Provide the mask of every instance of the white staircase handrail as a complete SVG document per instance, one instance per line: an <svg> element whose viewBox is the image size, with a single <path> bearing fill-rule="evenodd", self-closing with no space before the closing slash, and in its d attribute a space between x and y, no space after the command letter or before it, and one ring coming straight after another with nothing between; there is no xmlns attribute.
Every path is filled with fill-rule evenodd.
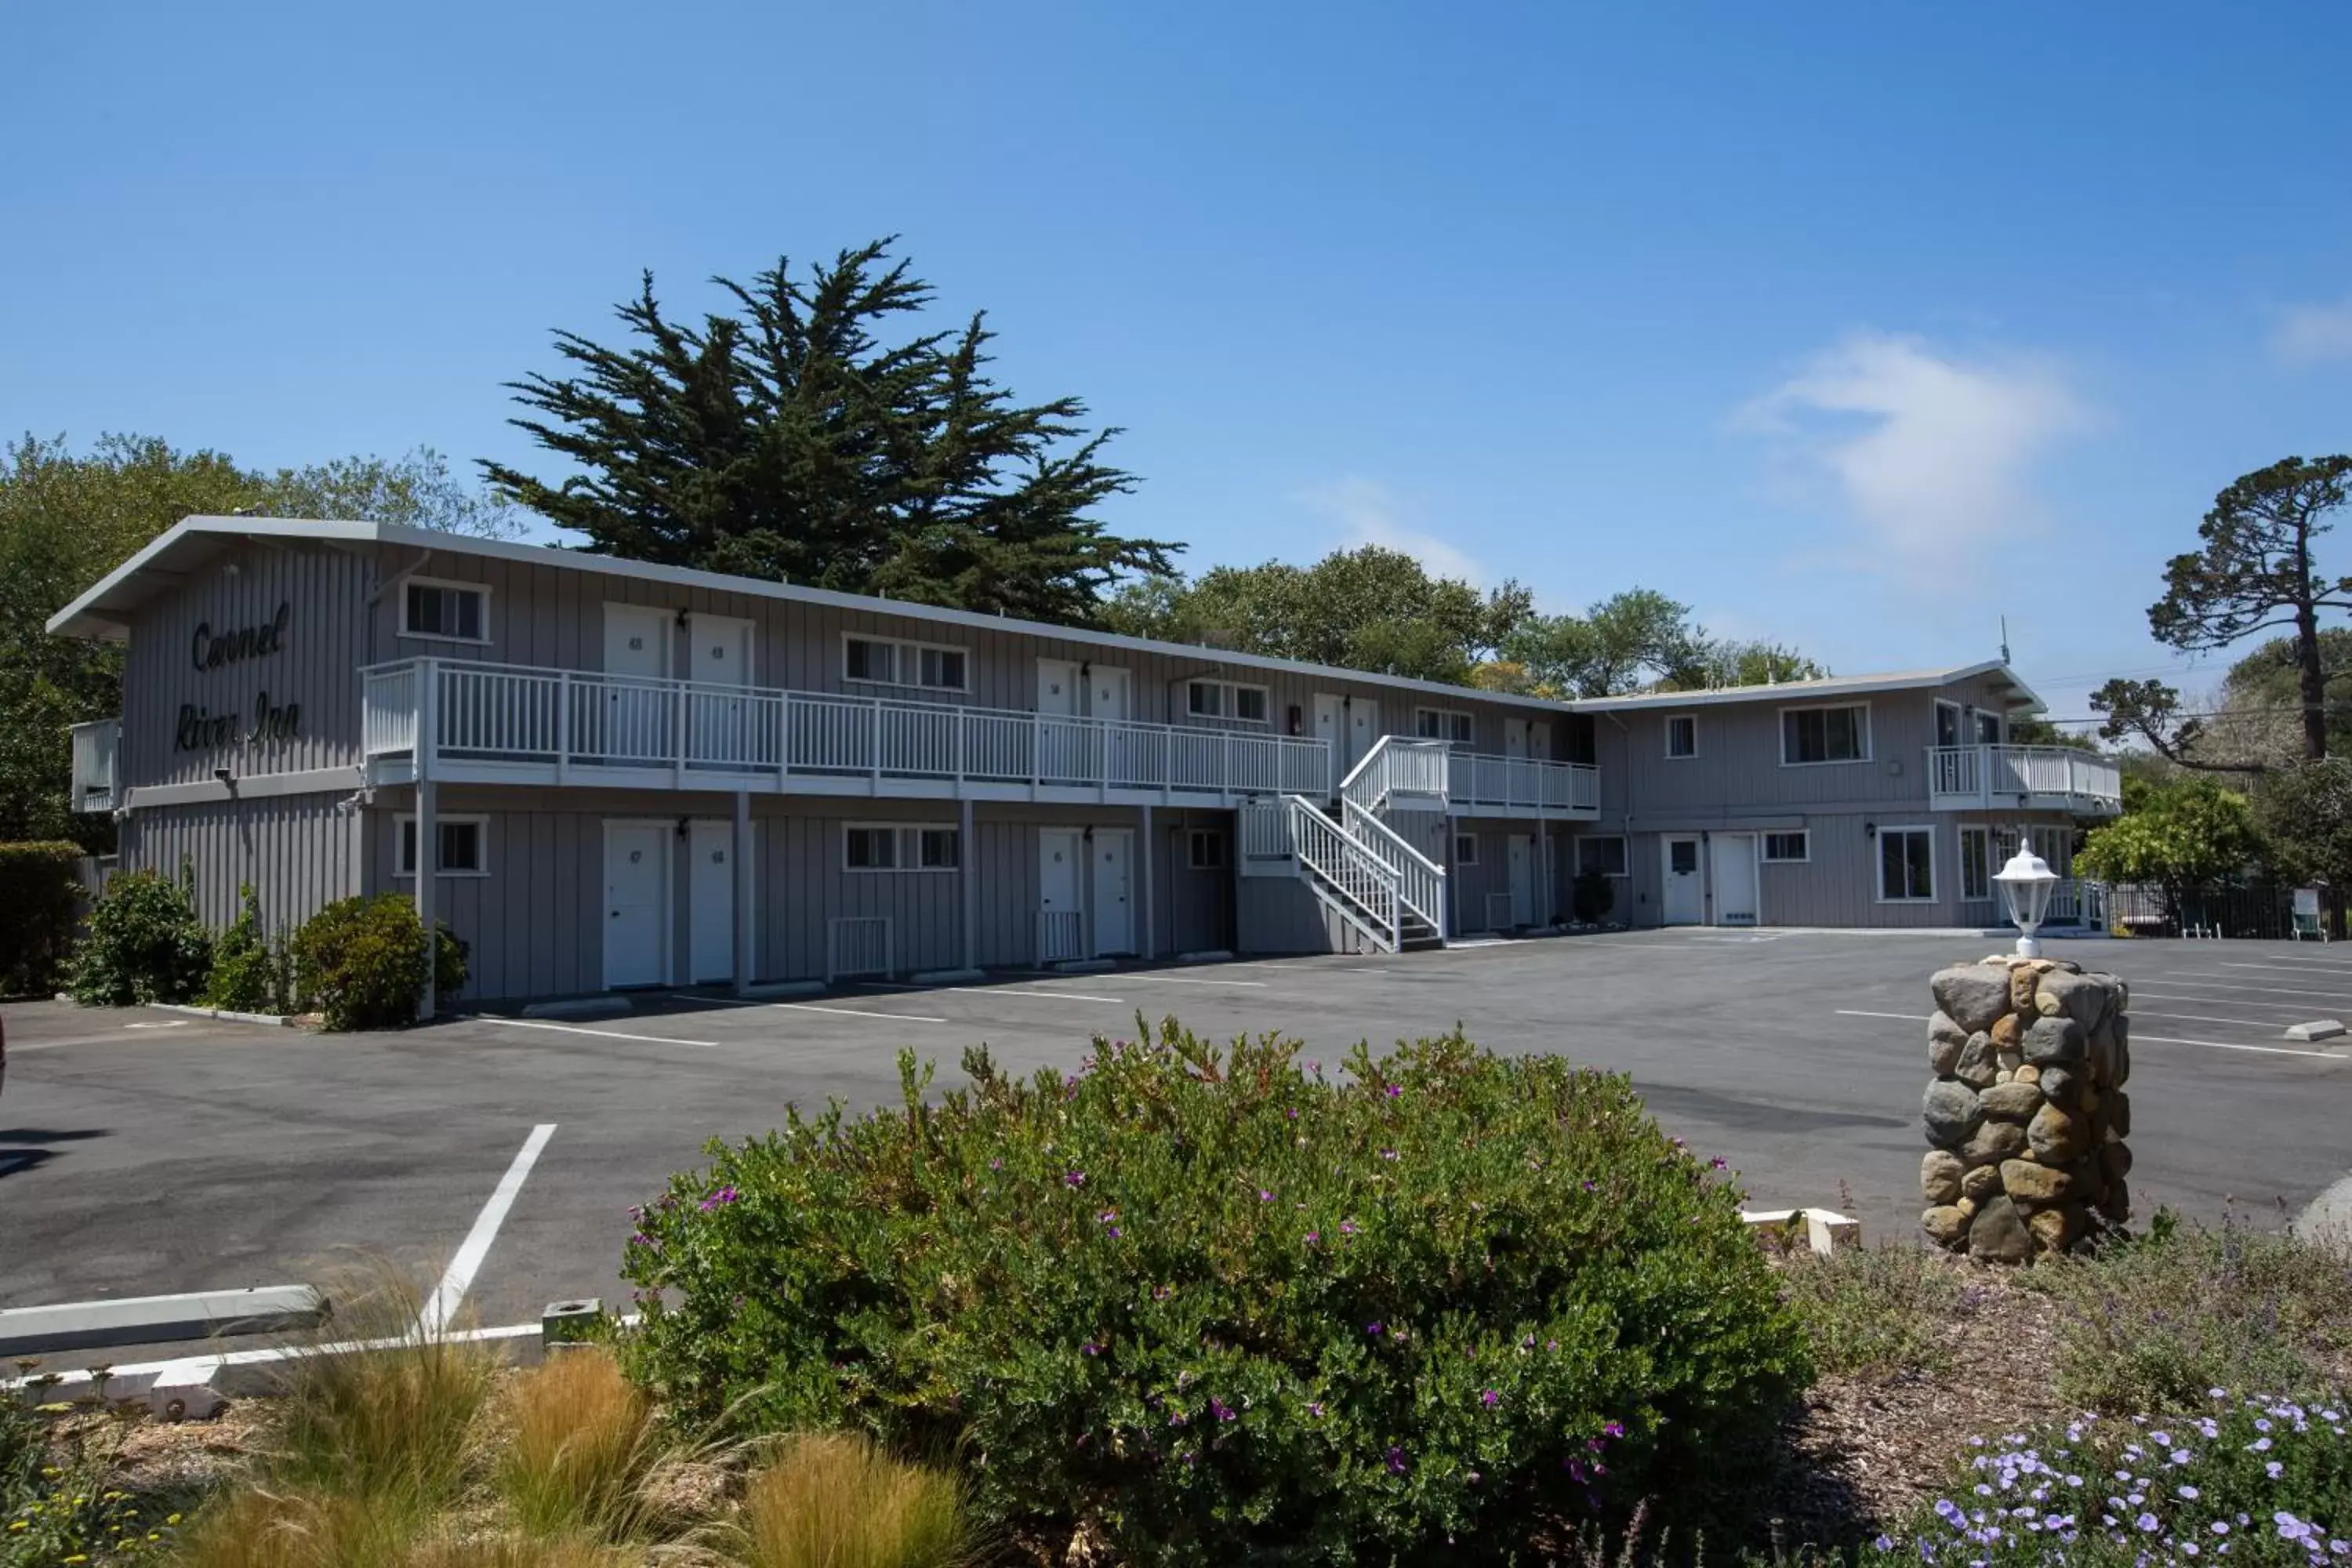
<svg viewBox="0 0 2352 1568"><path fill-rule="evenodd" d="M1285 796L1295 852L1311 891L1383 951L1395 952L1402 947L1402 899L1399 892L1400 873L1374 851L1334 822L1305 796Z"/></svg>
<svg viewBox="0 0 2352 1568"><path fill-rule="evenodd" d="M1349 798L1343 801L1344 827L1399 874L1399 894L1406 906L1442 936L1446 931L1445 908L1446 873L1441 866L1417 849L1379 816Z"/></svg>
<svg viewBox="0 0 2352 1568"><path fill-rule="evenodd" d="M1339 795L1369 812L1377 812L1392 794L1408 793L1433 796L1443 803L1447 796L1451 748L1447 742L1385 734L1376 740L1341 782Z"/></svg>

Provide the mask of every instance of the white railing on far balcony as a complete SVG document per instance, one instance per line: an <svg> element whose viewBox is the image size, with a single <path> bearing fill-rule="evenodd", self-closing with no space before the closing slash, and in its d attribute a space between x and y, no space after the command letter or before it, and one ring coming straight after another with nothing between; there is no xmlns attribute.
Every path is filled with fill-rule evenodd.
<svg viewBox="0 0 2352 1568"><path fill-rule="evenodd" d="M1447 792L1454 813L1479 806L1597 812L1601 804L1597 767L1591 764L1480 753L1454 752L1450 756Z"/></svg>
<svg viewBox="0 0 2352 1568"><path fill-rule="evenodd" d="M2113 759L2072 748L2046 746L1976 745L1928 748L1927 762L1930 801L1936 807L2041 805L2093 812L2116 812L2121 808L2120 769Z"/></svg>
<svg viewBox="0 0 2352 1568"><path fill-rule="evenodd" d="M1319 793L1330 776L1328 742L1317 740L923 702L425 658L371 667L363 671L363 736L368 758L415 756L422 741L434 759L551 766L561 780L575 769L668 770L675 775L746 774L782 784L795 775L909 779L1218 795Z"/></svg>
<svg viewBox="0 0 2352 1568"><path fill-rule="evenodd" d="M1444 742L1388 735L1379 738L1343 779L1340 796L1365 812L1378 813L1393 803L1412 803L1443 810L1448 784L1448 745Z"/></svg>
<svg viewBox="0 0 2352 1568"><path fill-rule="evenodd" d="M72 725L70 731L71 757L71 810L83 813L111 812L121 803L118 783L121 720L117 717Z"/></svg>

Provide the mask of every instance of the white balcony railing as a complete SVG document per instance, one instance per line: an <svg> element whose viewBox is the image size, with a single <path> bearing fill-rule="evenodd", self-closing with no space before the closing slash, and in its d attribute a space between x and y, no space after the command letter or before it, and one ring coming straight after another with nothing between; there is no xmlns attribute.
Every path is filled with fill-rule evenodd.
<svg viewBox="0 0 2352 1568"><path fill-rule="evenodd" d="M121 804L118 785L121 722L119 717L73 725L71 729L71 810L83 813L111 812Z"/></svg>
<svg viewBox="0 0 2352 1568"><path fill-rule="evenodd" d="M1479 753L1454 752L1449 759L1448 794L1452 810L1458 814L1470 807L1486 806L1598 813L1600 802L1598 768L1591 764Z"/></svg>
<svg viewBox="0 0 2352 1568"><path fill-rule="evenodd" d="M1330 777L1328 742L1317 740L961 706L425 658L375 666L363 670L363 733L366 758L415 758L421 741L433 758L453 762L545 766L562 781L575 770L667 770L680 784L690 773L703 788L710 775L746 775L780 789L795 777L905 780L1226 795L1321 793Z"/></svg>
<svg viewBox="0 0 2352 1568"><path fill-rule="evenodd" d="M2022 806L2073 810L2088 814L2112 814L2121 810L2120 770L2113 759L2067 747L1976 745L1928 748L1927 763L1931 806L1940 809Z"/></svg>

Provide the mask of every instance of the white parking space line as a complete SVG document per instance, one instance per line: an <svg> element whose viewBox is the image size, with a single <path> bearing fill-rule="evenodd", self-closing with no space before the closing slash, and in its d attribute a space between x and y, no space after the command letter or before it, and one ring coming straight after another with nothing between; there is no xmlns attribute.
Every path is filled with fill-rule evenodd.
<svg viewBox="0 0 2352 1568"><path fill-rule="evenodd" d="M419 1338L433 1339L446 1330L538 1157L557 1128L557 1124L540 1124L535 1127L480 1212L432 1296L424 1304L416 1325Z"/></svg>
<svg viewBox="0 0 2352 1568"><path fill-rule="evenodd" d="M959 994L990 996L1021 996L1097 1004L1127 1005L1127 998L1013 986L948 986L940 989Z"/></svg>
<svg viewBox="0 0 2352 1568"><path fill-rule="evenodd" d="M1840 1016L1916 1022L1928 1022L1930 1015L1911 1015L1858 1010L1839 1009L1835 1012Z"/></svg>
<svg viewBox="0 0 2352 1568"><path fill-rule="evenodd" d="M1163 984L1173 984L1245 988L1267 988L1270 983L1255 981L1235 981L1127 973L1122 973L1117 977L1121 983L1138 981Z"/></svg>
<svg viewBox="0 0 2352 1568"><path fill-rule="evenodd" d="M170 1021L129 1023L122 1026L127 1029L167 1029L189 1026L193 1020L182 1019Z"/></svg>
<svg viewBox="0 0 2352 1568"><path fill-rule="evenodd" d="M637 1034L540 1020L482 1017L478 1021L501 1026L556 1031L622 1040L709 1048L716 1048L717 1042Z"/></svg>
<svg viewBox="0 0 2352 1568"><path fill-rule="evenodd" d="M2317 991L2260 984L2247 984L2200 975L2180 974L2157 984L2161 984L2176 980L2210 990L2248 991L2265 994L2304 996L2352 1002L2352 991ZM2134 994L2138 994L2138 987L2134 985Z"/></svg>
<svg viewBox="0 0 2352 1568"><path fill-rule="evenodd" d="M770 1003L751 1005L814 1012L881 1020L922 1022L933 1024L949 1024L950 1020L941 1016L909 1015L851 1007L800 1003Z"/></svg>
<svg viewBox="0 0 2352 1568"><path fill-rule="evenodd" d="M2144 1040L2156 1042L2186 1044L2230 1050L2307 1057L2339 1062L2352 1062L2352 1057L2319 1050L2307 1050L2144 1034L2135 1029L2130 1037L2135 1043ZM1837 1009L1837 1016L1921 1022L1928 1021L1929 1016Z"/></svg>
<svg viewBox="0 0 2352 1568"><path fill-rule="evenodd" d="M2213 996L2168 991L2145 990L2134 985L2132 992L2133 1011L2140 1011L2137 1005L2142 1001L2159 1001L2197 1005L2211 1005L2294 1013L2299 1017L2312 1012L2313 1004L2306 1002L2264 1002L2258 997L2242 996Z"/></svg>
<svg viewBox="0 0 2352 1568"><path fill-rule="evenodd" d="M2136 1020L2144 1017L2167 1018L2179 1021L2206 1022L2277 1032L2284 1026L2278 1021L2179 1014L2154 1008L2134 1008L2130 1016Z"/></svg>
<svg viewBox="0 0 2352 1568"><path fill-rule="evenodd" d="M2352 966L2332 961L2306 960L2300 963L2287 963L2273 961L2220 961L2220 967L2229 969L2283 969L2310 973L2315 966L2323 965L2352 977Z"/></svg>

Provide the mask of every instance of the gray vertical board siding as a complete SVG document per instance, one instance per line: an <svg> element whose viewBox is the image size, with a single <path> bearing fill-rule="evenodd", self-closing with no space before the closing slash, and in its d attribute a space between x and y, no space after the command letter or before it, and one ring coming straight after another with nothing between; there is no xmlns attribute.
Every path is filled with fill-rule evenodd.
<svg viewBox="0 0 2352 1568"><path fill-rule="evenodd" d="M1325 909L1305 882L1293 877L1254 877L1239 879L1236 901L1237 952L1270 955L1329 952L1341 950L1327 922Z"/></svg>
<svg viewBox="0 0 2352 1568"><path fill-rule="evenodd" d="M120 868L177 877L184 863L194 872L194 903L202 921L216 930L232 922L239 912L239 885L254 887L265 928L273 934L289 932L324 904L359 890L359 847L356 814L339 810L337 795L310 795L147 808L137 812L123 823Z"/></svg>
<svg viewBox="0 0 2352 1568"><path fill-rule="evenodd" d="M1238 836L1234 812L1175 808L1155 814L1156 853L1154 895L1157 940L1163 954L1233 950L1236 946L1234 923ZM1190 834L1197 829L1220 835L1224 846L1224 864L1215 868L1195 868L1191 865Z"/></svg>
<svg viewBox="0 0 2352 1568"><path fill-rule="evenodd" d="M366 640L362 620L367 573L362 556L325 546L296 542L278 547L244 545L226 551L141 610L129 625L124 680L124 715L118 782L128 788L209 779L222 766L241 776L347 765L358 761L360 689L356 668L364 661ZM263 694L272 708L299 705L299 732L291 737L178 750L174 739L182 706L236 716L238 735L251 734ZM281 650L206 669L196 668L193 646L200 624L217 635L269 623L282 603L289 613Z"/></svg>

